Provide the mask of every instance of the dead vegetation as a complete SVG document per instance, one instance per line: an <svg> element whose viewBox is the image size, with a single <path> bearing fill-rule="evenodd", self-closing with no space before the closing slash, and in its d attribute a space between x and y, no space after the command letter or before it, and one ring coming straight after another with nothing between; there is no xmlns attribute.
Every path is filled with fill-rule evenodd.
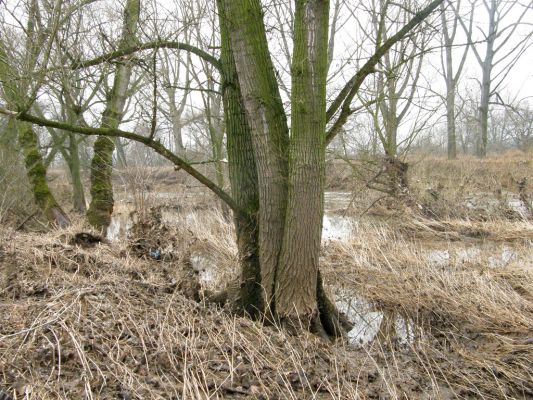
<svg viewBox="0 0 533 400"><path fill-rule="evenodd" d="M1 233L2 271L0 342L0 369L2 376L2 393L8 398L49 399L56 398L119 399L174 398L353 398L383 391L382 371L367 354L334 347L313 336L288 337L285 333L190 300L180 293L180 261L170 263L151 261L128 254L104 244L88 249L70 245L60 234L45 237L8 232Z"/></svg>
<svg viewBox="0 0 533 400"><path fill-rule="evenodd" d="M457 206L473 193L497 186L483 181L501 167L499 182L503 192L516 190L515 181L530 170L528 164L487 159L483 166L464 161L451 162L426 160L410 168L411 193L420 204L428 196L442 204L441 218L404 205L391 211L378 202L361 217L353 208L362 201L352 196L349 215L355 225L352 239L325 243L321 261L323 276L331 295L339 301L345 296L361 299L387 322L401 317L409 331L408 338L381 334L391 328L384 321L375 341L363 346L343 340L331 344L306 333L297 337L209 305L202 296L203 291L221 288L237 274L238 260L232 224L212 204L211 198L204 198L199 207L184 195L165 191L156 207L133 213L127 196L122 197L123 216L135 222L128 235L115 242L90 235L81 224L43 235L2 228L0 236L0 399L200 399L215 398L286 399L527 399L533 396L533 232L531 220L492 211L486 218ZM440 187L437 198L426 190L430 181ZM476 182L478 170L490 171ZM451 184L464 181L464 190ZM451 180L451 175L473 177ZM437 168L422 168L425 162Z"/></svg>
<svg viewBox="0 0 533 400"><path fill-rule="evenodd" d="M394 224L360 224L352 242L330 242L324 249L323 262L325 278L333 294L340 289L356 293L370 302L375 309L402 316L412 324L415 337L406 344L377 342L358 349L341 342L332 345L307 334L295 337L187 298L186 280L190 278L190 256L196 251L214 256L219 282L234 273L237 262L231 225L215 212L183 214L178 224L169 228L161 218L144 222L127 243L81 246L71 240L80 227L43 236L3 230L0 242L1 285L0 364L4 393L14 398L42 399L63 398L113 399L176 398L297 398L374 399L383 398L449 398L522 399L532 396L533 324L533 271L518 257L504 268L489 268L483 260L451 260L447 265L428 262L426 250L414 238L436 229L419 221L410 227L410 236ZM495 234L500 240L514 238L516 245L525 247L517 252L528 258L525 245L530 227L501 224ZM159 261L134 250L131 246L143 236L147 238L158 237L163 256ZM463 232L465 227L448 221L446 231ZM434 242L449 243L436 236ZM518 240L520 229L526 233Z"/></svg>

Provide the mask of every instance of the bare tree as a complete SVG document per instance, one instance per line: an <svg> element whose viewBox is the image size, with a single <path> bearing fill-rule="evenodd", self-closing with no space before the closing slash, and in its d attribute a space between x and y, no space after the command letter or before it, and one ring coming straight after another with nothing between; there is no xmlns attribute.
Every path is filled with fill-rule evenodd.
<svg viewBox="0 0 533 400"><path fill-rule="evenodd" d="M470 42L464 47L456 70L454 67L453 55L460 17L457 13L448 11L445 3L441 3L442 34L441 38L442 42L441 63L443 68L439 70L443 75L446 85L446 92L445 101L446 105L447 145L447 149L448 159L455 159L457 156L456 122L456 109L455 102L458 82L463 70L469 49ZM473 22L474 4L472 3L467 31L467 35L471 36L472 32ZM462 1L458 0L456 4L457 9L461 11L461 5Z"/></svg>
<svg viewBox="0 0 533 400"><path fill-rule="evenodd" d="M530 40L533 33L529 30L526 34L520 30L533 9L533 1L524 3L502 0L481 0L481 7L487 14L488 21L485 30L480 30L484 41L484 55L477 45L473 45L472 50L481 69L481 79L480 84L481 90L478 116L479 130L479 136L477 148L477 155L484 158L487 154L488 134L489 108L491 101L497 94L514 65L531 44ZM470 42L474 43L472 29L468 27L463 18L458 18ZM472 4L473 8L478 3L474 1Z"/></svg>
<svg viewBox="0 0 533 400"><path fill-rule="evenodd" d="M287 114L284 108L267 40L260 0L217 0L221 34L221 56L219 60L190 46L186 47L219 68L223 81L224 120L226 126L229 170L232 194L227 193L185 160L174 154L151 134L145 136L115 128L88 128L14 112L0 108L1 113L33 123L85 134L129 138L143 143L170 160L210 189L234 211L238 247L242 266L242 274L234 301L237 307L253 316L264 316L298 330L300 326L323 335L340 335L343 329L342 318L325 293L319 269L322 223L324 208L325 157L326 145L341 129L353 112L351 104L365 78L374 72L379 61L397 42L402 40L438 7L443 0L431 1L412 16L402 27L379 46L360 69L349 80L333 101L328 113L326 109L326 87L328 68L328 40L329 2L325 0L295 0L295 11L291 78L290 134ZM130 54L145 47L138 45L126 53ZM331 126L326 136L326 124L329 119ZM186 49L183 45L174 44L175 48Z"/></svg>
<svg viewBox="0 0 533 400"><path fill-rule="evenodd" d="M114 204L112 180L112 160L115 144L109 137L101 136L94 142L94 153L91 165L91 202L87 214L87 218L90 224L99 229L105 231L110 223ZM113 87L108 97L106 107L102 115L101 127L113 129L118 127L122 119L132 68L131 60L126 59L117 65L114 78ZM140 11L140 0L127 0L125 8L121 40L119 44L119 50L135 45L137 41L136 37Z"/></svg>
<svg viewBox="0 0 533 400"><path fill-rule="evenodd" d="M384 163L381 167L381 172L376 178L385 177L386 181L376 186L376 182L370 183L372 187L388 193L395 196L407 190L407 164L400 159L400 147L407 149L419 130L419 118L415 117L415 122L410 122L409 131L402 140L399 136L400 127L414 109L416 98L421 89L418 85L424 60L423 55L429 40L429 36L423 28L411 33L408 39L397 43L383 57L375 74L367 90L374 102L364 98L362 102L367 104L366 108L372 117L374 129L385 153ZM370 11L372 20L375 46L379 48L387 41L393 31L408 21L414 2L407 2L400 10L390 10L391 4L388 0L377 0Z"/></svg>

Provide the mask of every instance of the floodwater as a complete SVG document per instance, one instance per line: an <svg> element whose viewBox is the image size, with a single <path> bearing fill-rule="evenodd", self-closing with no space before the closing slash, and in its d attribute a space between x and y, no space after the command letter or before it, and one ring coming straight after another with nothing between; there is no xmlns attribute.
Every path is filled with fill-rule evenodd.
<svg viewBox="0 0 533 400"><path fill-rule="evenodd" d="M335 302L340 311L345 313L355 327L347 334L351 344L355 346L362 346L372 342L378 333L384 317L383 313L355 293L340 292L335 294ZM478 260L493 268L504 267L517 257L513 250L505 246L491 251L491 256L484 256L488 251L475 246L471 246L460 249L437 249L424 251L424 256L428 263L432 265L445 268L457 263L469 263ZM357 232L357 222L355 218L344 216L343 212L351 203L353 194L345 192L325 192L325 213L323 221L322 242L326 243L330 241L349 241ZM191 259L192 267L199 273L200 284L208 286L218 280L216 262L208 253L201 251L192 252ZM108 239L113 241L124 240L133 224L130 213L125 211L114 213L108 232ZM406 344L414 340L414 324L398 315L395 319L395 328L398 342ZM163 222L170 225L178 221L178 212L174 210L167 210L162 213ZM508 203L514 210L526 216L529 211L525 206L514 199ZM168 194L163 193L160 198L168 198Z"/></svg>
<svg viewBox="0 0 533 400"><path fill-rule="evenodd" d="M355 221L351 218L333 214L334 211L338 211L347 208L352 199L352 194L348 192L325 192L325 215L323 221L323 227L322 238L323 242L331 240L347 240L355 233ZM107 238L112 241L124 240L127 236L130 229L132 228L133 222L129 211L125 210L121 211L114 212L107 234ZM176 220L176 212L172 210L163 210L162 215L163 222L170 225ZM170 199L176 196L173 193L157 193L157 198L164 199Z"/></svg>

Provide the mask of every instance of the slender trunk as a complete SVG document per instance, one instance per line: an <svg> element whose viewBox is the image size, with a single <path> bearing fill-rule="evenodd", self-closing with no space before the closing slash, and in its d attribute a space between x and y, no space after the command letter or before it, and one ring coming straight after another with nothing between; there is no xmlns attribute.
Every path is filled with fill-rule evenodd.
<svg viewBox="0 0 533 400"><path fill-rule="evenodd" d="M38 137L31 124L23 122L17 122L18 140L21 148L23 152L26 171L34 197L36 203L43 213L49 223L62 227L70 226L70 221L67 215L61 208L50 190L46 177L46 167L39 149ZM24 80L18 79L18 75L14 69L8 62L9 59L1 41L0 43L0 78L5 100L9 108L13 110L17 110L28 104Z"/></svg>
<svg viewBox="0 0 533 400"><path fill-rule="evenodd" d="M446 52L446 89L447 87L446 96L447 136L447 151L448 159L452 160L457 158L456 139L455 109L455 101L456 83L453 74L452 53L450 40L445 42Z"/></svg>
<svg viewBox="0 0 533 400"><path fill-rule="evenodd" d="M489 111L490 89L490 72L491 66L486 64L483 67L483 72L481 93L481 97L479 109L479 131L478 148L477 155L482 158L486 156L487 152L488 136L488 121Z"/></svg>
<svg viewBox="0 0 533 400"><path fill-rule="evenodd" d="M186 153L186 151L183 142L182 133L182 129L180 119L173 115L172 119L173 123L172 130L173 130L174 142L174 150L177 156L183 157Z"/></svg>
<svg viewBox="0 0 533 400"><path fill-rule="evenodd" d="M455 117L455 82L447 80L447 94L446 98L447 118L447 151L448 159L452 160L457 158L456 132Z"/></svg>
<svg viewBox="0 0 533 400"><path fill-rule="evenodd" d="M172 132L174 140L174 150L175 154L181 157L185 155L185 149L183 141L182 130L182 125L181 116L184 108L182 103L178 109L175 98L176 92L175 88L169 88L167 91L170 101L170 118L172 125Z"/></svg>
<svg viewBox="0 0 533 400"><path fill-rule="evenodd" d="M80 170L80 162L77 138L75 134L69 132L69 156L68 163L72 184L72 198L74 211L81 213L85 213L86 209L86 204L84 190Z"/></svg>
<svg viewBox="0 0 533 400"><path fill-rule="evenodd" d="M87 214L87 219L92 226L105 232L110 223L114 205L112 178L112 157L116 146L112 138L101 136L95 141L93 158L91 164L91 202ZM132 68L131 63L127 60L122 64L118 65L115 73L113 87L105 109L103 113L101 126L105 128L117 128L122 120L126 98L126 94L130 79ZM135 45L137 27L140 9L140 0L128 0L124 13L124 23L120 48L127 48Z"/></svg>
<svg viewBox="0 0 533 400"><path fill-rule="evenodd" d="M117 165L119 168L126 169L127 167L127 162L126 153L124 148L123 139L119 138L114 139L116 151Z"/></svg>
<svg viewBox="0 0 533 400"><path fill-rule="evenodd" d="M494 52L494 48L497 30L496 18L497 4L495 0L492 0L489 12L489 30L487 38L486 51L485 57L482 64L481 96L479 110L479 134L477 154L481 158L485 157L487 153L488 134L489 103L491 95L491 75L493 66Z"/></svg>
<svg viewBox="0 0 533 400"><path fill-rule="evenodd" d="M452 50L453 40L452 36L455 37L457 18L455 21L455 25L452 25L452 31L451 35L448 26L448 21L446 15L446 9L443 2L440 7L443 32L445 59L445 67L444 76L446 84L446 105L447 127L447 153L449 161L457 158L456 139L455 108L455 99L456 81L453 69L453 65Z"/></svg>

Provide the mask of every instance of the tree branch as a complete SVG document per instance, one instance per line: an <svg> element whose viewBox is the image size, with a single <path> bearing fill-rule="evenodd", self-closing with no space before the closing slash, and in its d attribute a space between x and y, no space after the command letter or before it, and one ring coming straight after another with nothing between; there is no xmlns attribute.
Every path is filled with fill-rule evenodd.
<svg viewBox="0 0 533 400"><path fill-rule="evenodd" d="M72 64L70 68L75 69L85 68L114 60L140 51L158 48L166 48L178 50L183 50L192 53L210 63L218 69L220 70L220 62L217 58L205 51L199 48L189 44L180 42L159 40L155 40L147 43L114 51L94 58L89 60L81 61L81 60Z"/></svg>
<svg viewBox="0 0 533 400"><path fill-rule="evenodd" d="M394 44L401 40L415 27L419 24L435 10L444 0L433 0L429 5L419 12L401 29L383 43L357 73L350 79L330 106L327 111L327 122L330 122L335 114L341 109L341 113L330 130L327 139L327 144L332 140L346 122L351 113L350 105L361 85L367 76L375 72L375 67L383 56L391 49Z"/></svg>
<svg viewBox="0 0 533 400"><path fill-rule="evenodd" d="M37 117L26 113L17 113L0 107L0 114L41 126L46 127L51 127L84 135L91 136L97 135L111 137L121 137L139 142L149 147L168 160L188 173L209 189L223 201L235 212L242 215L247 213L240 208L232 197L207 177L194 168L186 161L173 153L158 141L154 141L148 137L125 131L119 129L103 128L82 127L63 122L55 121Z"/></svg>

